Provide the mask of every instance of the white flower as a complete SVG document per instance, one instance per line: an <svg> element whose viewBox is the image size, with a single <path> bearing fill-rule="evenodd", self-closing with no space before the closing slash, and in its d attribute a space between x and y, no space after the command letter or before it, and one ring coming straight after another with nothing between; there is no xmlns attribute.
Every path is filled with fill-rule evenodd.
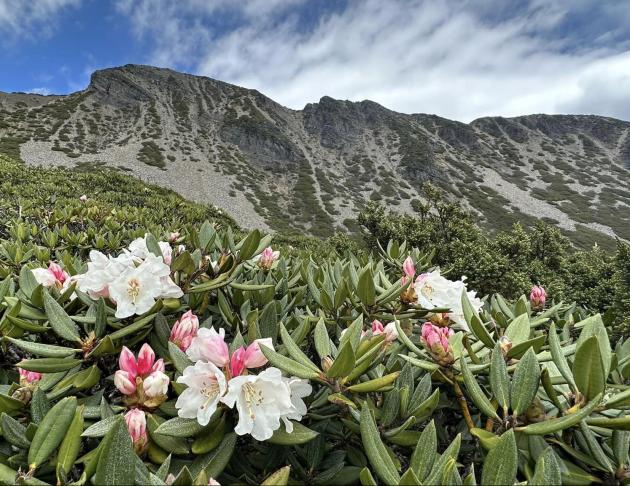
<svg viewBox="0 0 630 486"><path fill-rule="evenodd" d="M227 384L224 374L212 363L199 361L193 366L189 366L184 369L183 375L177 379L177 383L182 383L188 386L178 398L175 406L178 410L178 416L185 418L196 418L200 425L206 426L216 410L220 399L225 393L227 389Z"/></svg>
<svg viewBox="0 0 630 486"><path fill-rule="evenodd" d="M293 431L293 423L289 420L294 420L301 421L303 417L308 411L303 399L312 393L312 387L307 380L300 379L296 377L292 377L290 378L283 378L284 383L289 387L292 406L293 410L281 417L285 425L286 431L290 433Z"/></svg>
<svg viewBox="0 0 630 486"><path fill-rule="evenodd" d="M152 255L147 246L146 239L146 234L144 238L138 238L132 241L128 247L127 253L139 260L145 260L150 255ZM160 241L158 244L162 254L163 260L167 265L171 265L173 251L169 242ZM184 246L181 244L180 248Z"/></svg>
<svg viewBox="0 0 630 486"><path fill-rule="evenodd" d="M432 272L421 274L416 280L414 287L418 298L418 304L427 309L440 308L447 308L451 311L446 315L454 322L462 327L463 329L468 330L468 326L464 316L461 301L463 292L466 291L470 301L475 310L479 310L483 305L482 301L476 297L476 292L472 291L467 291L466 283L464 281L465 277L457 281L451 281L442 276L439 269Z"/></svg>
<svg viewBox="0 0 630 486"><path fill-rule="evenodd" d="M84 274L77 276L77 287L80 291L87 292L91 298L96 299L109 296L109 287L110 283L122 275L124 272L133 267L133 261L124 254L116 258L109 257L98 251L92 250L89 255L90 260L87 264L89 270Z"/></svg>
<svg viewBox="0 0 630 486"><path fill-rule="evenodd" d="M284 381L279 369L271 367L256 375L244 375L233 378L228 382L228 393L220 400L231 408L236 404L239 417L238 423L234 430L239 435L251 434L256 440L263 441L269 439L280 426L280 418L296 411L291 401L290 387Z"/></svg>
<svg viewBox="0 0 630 486"><path fill-rule="evenodd" d="M166 374L159 370L151 372L148 376L143 379L143 388L144 392L148 397L152 398L160 396L166 395L168 391L168 387L170 380Z"/></svg>
<svg viewBox="0 0 630 486"><path fill-rule="evenodd" d="M159 277L156 277L152 271L150 264L142 263L139 267L127 269L122 275L109 285L109 292L110 296L117 306L115 316L118 318L124 318L136 314L142 314L150 310L161 295L162 291L162 285Z"/></svg>

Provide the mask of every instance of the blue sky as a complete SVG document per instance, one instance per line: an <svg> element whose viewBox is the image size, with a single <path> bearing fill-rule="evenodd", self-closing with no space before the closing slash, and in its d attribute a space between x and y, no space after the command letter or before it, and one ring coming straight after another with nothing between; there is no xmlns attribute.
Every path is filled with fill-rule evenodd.
<svg viewBox="0 0 630 486"><path fill-rule="evenodd" d="M150 64L205 75L255 89L296 110L324 95L353 100L371 99L397 111L432 113L464 121L491 115L512 116L533 113L594 113L630 120L630 7L626 0L177 0L0 0L0 91L28 91L42 93L68 93L86 88L93 70L128 63Z"/></svg>

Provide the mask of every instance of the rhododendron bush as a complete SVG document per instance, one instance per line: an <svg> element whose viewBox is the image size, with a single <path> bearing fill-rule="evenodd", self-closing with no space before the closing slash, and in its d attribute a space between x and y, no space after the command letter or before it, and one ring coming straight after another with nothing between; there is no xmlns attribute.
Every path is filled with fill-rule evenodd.
<svg viewBox="0 0 630 486"><path fill-rule="evenodd" d="M477 294L464 277L433 266L430 257L395 241L376 255L334 254L325 259L272 248L272 239L255 231L239 238L231 231L205 223L199 228L173 230L163 235L146 234L125 244L50 253L56 257L44 266L29 254L0 253L0 265L6 278L0 283L2 358L0 376L0 483L13 484L490 484L575 484L627 482L630 441L630 341L611 344L600 315L585 315L572 303L550 302L541 285L515 301Z"/></svg>

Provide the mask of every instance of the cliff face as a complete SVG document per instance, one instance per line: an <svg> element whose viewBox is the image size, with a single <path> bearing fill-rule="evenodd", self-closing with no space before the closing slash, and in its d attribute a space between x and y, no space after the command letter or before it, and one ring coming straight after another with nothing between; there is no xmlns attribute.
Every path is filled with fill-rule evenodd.
<svg viewBox="0 0 630 486"><path fill-rule="evenodd" d="M401 211L412 212L423 182L431 181L476 213L487 227L502 230L518 219L529 225L541 217L557 224L577 242L585 244L613 235L630 240L630 123L600 116L534 115L511 118L487 117L465 124L428 114L399 114L370 101L354 103L325 97L299 111L289 110L258 92L210 79L152 67L131 65L94 72L88 89L63 97L0 93L0 150L31 164L52 164L88 168L106 165L134 173L138 177L176 190L191 199L222 206L244 225L302 231L324 236L337 229L354 229L352 217L369 199L382 202Z"/></svg>

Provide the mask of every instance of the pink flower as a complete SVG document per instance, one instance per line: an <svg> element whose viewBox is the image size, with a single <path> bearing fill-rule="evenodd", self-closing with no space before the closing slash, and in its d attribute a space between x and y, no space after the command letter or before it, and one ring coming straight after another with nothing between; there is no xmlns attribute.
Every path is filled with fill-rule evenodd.
<svg viewBox="0 0 630 486"><path fill-rule="evenodd" d="M86 203L88 199L87 195L83 194L85 195L80 196L79 199L80 201Z"/></svg>
<svg viewBox="0 0 630 486"><path fill-rule="evenodd" d="M384 333L386 335L385 342L390 343L396 340L398 336L398 333L394 322L390 322L385 327L379 320L374 320L372 323L372 335L376 336Z"/></svg>
<svg viewBox="0 0 630 486"><path fill-rule="evenodd" d="M174 242L181 237L179 232L171 232L169 236L169 240L170 242Z"/></svg>
<svg viewBox="0 0 630 486"><path fill-rule="evenodd" d="M265 365L268 361L260 349L261 344L270 348L273 349L272 340L271 338L257 339L253 343L246 347L241 347L233 353L230 363L232 376L240 376L245 369L257 368Z"/></svg>
<svg viewBox="0 0 630 486"><path fill-rule="evenodd" d="M265 270L269 270L272 266L275 261L278 260L280 254L279 251L275 251L270 247L266 247L261 254L254 257L253 261L258 263L259 267Z"/></svg>
<svg viewBox="0 0 630 486"><path fill-rule="evenodd" d="M31 384L41 380L42 376L42 374L38 372L30 371L25 370L21 368L18 368L19 375L22 382L25 382L25 384Z"/></svg>
<svg viewBox="0 0 630 486"><path fill-rule="evenodd" d="M151 347L147 342L141 348L138 355L137 364L137 371L138 375L143 376L149 373L152 369L153 365L155 362L155 354Z"/></svg>
<svg viewBox="0 0 630 486"><path fill-rule="evenodd" d="M405 260L403 264L403 272L408 279L413 279L413 278L415 274L415 265L411 257L409 255Z"/></svg>
<svg viewBox="0 0 630 486"><path fill-rule="evenodd" d="M219 482L214 479L215 478L210 477L208 482L208 486L221 486Z"/></svg>
<svg viewBox="0 0 630 486"><path fill-rule="evenodd" d="M134 445L135 452L140 452L144 449L148 442L148 439L146 431L146 419L145 414L142 410L135 408L128 411L124 416L125 422Z"/></svg>
<svg viewBox="0 0 630 486"><path fill-rule="evenodd" d="M453 362L452 352L450 348L448 338L454 334L453 330L447 327L439 327L429 323L422 324L422 340L436 361L443 365L449 364Z"/></svg>
<svg viewBox="0 0 630 486"><path fill-rule="evenodd" d="M186 351L190 345L193 339L197 334L199 327L199 322L198 317L193 314L192 311L188 311L175 323L171 331L169 340L178 346L182 351Z"/></svg>
<svg viewBox="0 0 630 486"><path fill-rule="evenodd" d="M230 359L228 346L224 339L225 337L225 330L221 328L218 332L211 328L202 328L197 331L197 336L192 339L190 344L186 351L186 353L191 360L195 362L200 360L210 362L219 367L224 367L229 363Z"/></svg>
<svg viewBox="0 0 630 486"><path fill-rule="evenodd" d="M171 380L161 371L152 371L148 376L143 379L143 391L149 398L153 398L166 395L168 391L168 386Z"/></svg>
<svg viewBox="0 0 630 486"><path fill-rule="evenodd" d="M128 373L131 378L135 378L137 374L137 365L135 357L133 353L125 346L123 346L121 353L119 357L119 368L124 371Z"/></svg>
<svg viewBox="0 0 630 486"><path fill-rule="evenodd" d="M65 281L70 278L69 274L63 270L61 266L51 261L47 269L42 268L38 268L31 270L37 282L45 287L52 287L54 286L61 290Z"/></svg>
<svg viewBox="0 0 630 486"><path fill-rule="evenodd" d="M546 299L546 292L543 287L538 285L534 285L531 290L530 295L530 300L531 306L533 310L541 310L544 308Z"/></svg>
<svg viewBox="0 0 630 486"><path fill-rule="evenodd" d="M117 370L114 375L114 383L117 389L122 393L126 395L131 395L135 393L136 387L135 378L131 376L129 372L122 370Z"/></svg>

